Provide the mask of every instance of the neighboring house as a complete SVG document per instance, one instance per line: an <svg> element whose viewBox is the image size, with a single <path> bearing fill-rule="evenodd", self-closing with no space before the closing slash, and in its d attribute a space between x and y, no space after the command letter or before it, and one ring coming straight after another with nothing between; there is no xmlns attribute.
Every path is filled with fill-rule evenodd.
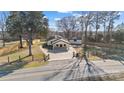
<svg viewBox="0 0 124 93"><path fill-rule="evenodd" d="M54 51L57 50L67 50L68 52L70 43L65 39L60 36L56 35L55 36L50 38L49 40L48 38L47 45L50 46L51 46Z"/></svg>
<svg viewBox="0 0 124 93"><path fill-rule="evenodd" d="M73 45L81 45L82 41L81 38L75 37L74 37L68 41Z"/></svg>

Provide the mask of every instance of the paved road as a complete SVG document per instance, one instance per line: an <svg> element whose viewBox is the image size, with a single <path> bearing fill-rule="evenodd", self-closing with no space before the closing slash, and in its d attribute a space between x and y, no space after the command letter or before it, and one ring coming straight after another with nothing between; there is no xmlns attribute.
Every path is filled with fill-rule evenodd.
<svg viewBox="0 0 124 93"><path fill-rule="evenodd" d="M75 58L73 59L60 60L56 61L49 61L51 62L47 65L43 67L34 68L30 69L24 69L15 71L15 72L8 75L0 79L3 80L50 80L54 81L59 80L71 80L77 78L82 77L83 73L86 73L84 72L83 71L83 70L85 62L80 62L80 60L79 60ZM86 65L85 69L88 69Z"/></svg>
<svg viewBox="0 0 124 93"><path fill-rule="evenodd" d="M62 80L66 77L67 78L65 74L67 74L71 69L71 68L73 65L77 60L75 59L65 59L67 60L63 60L51 61L50 62L48 65L41 67L33 68L29 69L25 69L17 70L14 72L6 76L1 78L0 80Z"/></svg>
<svg viewBox="0 0 124 93"><path fill-rule="evenodd" d="M124 72L124 65L122 63L112 60L106 60L106 62L101 61L89 62L89 64L85 64L87 63L83 60L81 61L75 58L73 59L68 59L62 60L50 61L48 65L40 67L27 69L22 69L14 71L14 72L7 75L1 78L0 79L1 80L24 80L29 81L27 80L42 81L50 81L69 80L102 80L102 76L107 75L113 73L115 73Z"/></svg>

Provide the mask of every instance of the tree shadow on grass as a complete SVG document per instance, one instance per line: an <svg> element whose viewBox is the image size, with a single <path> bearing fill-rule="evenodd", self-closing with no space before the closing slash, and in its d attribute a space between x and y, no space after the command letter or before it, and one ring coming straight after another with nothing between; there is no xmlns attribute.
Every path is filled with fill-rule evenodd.
<svg viewBox="0 0 124 93"><path fill-rule="evenodd" d="M21 57L19 62L19 60L12 61L12 62L1 65L0 66L0 77L2 77L14 72L14 70L19 70L17 69L24 68L22 67L28 63L27 61L23 61L23 59L28 57L30 56L26 56L22 58Z"/></svg>
<svg viewBox="0 0 124 93"><path fill-rule="evenodd" d="M108 59L114 60L120 62L123 66L124 64L124 57L123 56L113 55L108 55L108 56L107 60Z"/></svg>

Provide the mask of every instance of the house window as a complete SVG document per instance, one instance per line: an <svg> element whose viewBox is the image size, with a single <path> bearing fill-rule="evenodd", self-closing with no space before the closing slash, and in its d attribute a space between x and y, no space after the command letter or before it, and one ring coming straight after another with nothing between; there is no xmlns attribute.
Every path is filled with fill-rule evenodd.
<svg viewBox="0 0 124 93"><path fill-rule="evenodd" d="M64 47L66 47L66 44L64 44Z"/></svg>
<svg viewBox="0 0 124 93"><path fill-rule="evenodd" d="M58 44L56 44L56 47L58 47Z"/></svg>
<svg viewBox="0 0 124 93"><path fill-rule="evenodd" d="M60 47L62 47L62 44L60 44Z"/></svg>
<svg viewBox="0 0 124 93"><path fill-rule="evenodd" d="M74 39L74 42L78 41L76 40L78 39Z"/></svg>

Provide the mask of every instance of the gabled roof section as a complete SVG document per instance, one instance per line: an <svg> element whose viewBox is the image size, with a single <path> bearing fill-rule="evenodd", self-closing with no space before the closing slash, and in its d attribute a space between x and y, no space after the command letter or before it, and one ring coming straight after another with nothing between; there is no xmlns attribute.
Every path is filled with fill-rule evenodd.
<svg viewBox="0 0 124 93"><path fill-rule="evenodd" d="M68 44L69 44L68 40L64 39L62 36L56 35L52 37L47 40L50 41L52 45L56 43L62 41L60 42L64 42Z"/></svg>
<svg viewBox="0 0 124 93"><path fill-rule="evenodd" d="M47 39L48 41L54 39L62 39L64 37L57 35L53 36L52 36Z"/></svg>
<svg viewBox="0 0 124 93"><path fill-rule="evenodd" d="M69 44L70 44L67 40L61 39L60 39L53 41L52 44L55 44L61 41L66 43Z"/></svg>

